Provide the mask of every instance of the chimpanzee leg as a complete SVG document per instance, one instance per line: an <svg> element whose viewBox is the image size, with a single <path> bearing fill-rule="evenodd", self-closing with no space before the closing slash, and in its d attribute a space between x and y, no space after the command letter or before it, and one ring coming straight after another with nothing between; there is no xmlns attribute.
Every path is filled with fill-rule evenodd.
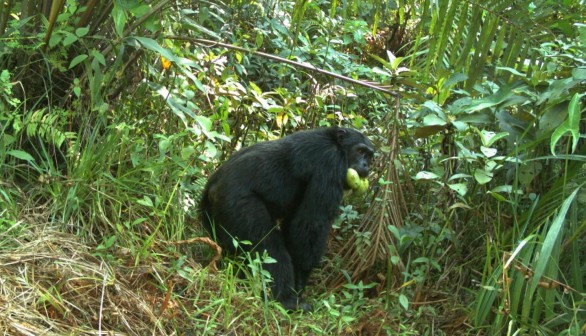
<svg viewBox="0 0 586 336"><path fill-rule="evenodd" d="M301 228L297 227L291 227L286 230L286 235L287 248L292 259L295 277L295 290L299 293L304 289L306 285L311 272L315 268L319 266L322 257L325 251L328 234L328 225L321 228Z"/></svg>
<svg viewBox="0 0 586 336"><path fill-rule="evenodd" d="M264 269L268 271L272 277L272 285L271 283L272 296L282 304L287 310L294 310L298 309L298 296L294 288L295 284L293 267L290 256L285 246L285 243L281 231L275 229L262 240L254 249L260 253L266 251L269 256L276 259L277 263L266 263L262 265Z"/></svg>
<svg viewBox="0 0 586 336"><path fill-rule="evenodd" d="M247 251L258 252L261 256L265 250L269 256L275 259L277 263L266 263L261 266L271 274L273 279L271 284L272 296L277 300L287 309L294 310L298 308L298 297L294 289L295 283L293 265L283 237L283 233L278 228L277 223L273 221L268 210L262 200L255 196L245 197L234 195L237 200L231 208L222 207L215 217L223 227L221 237L224 244L231 242L231 237L235 237L241 241L250 241L253 246L240 246Z"/></svg>

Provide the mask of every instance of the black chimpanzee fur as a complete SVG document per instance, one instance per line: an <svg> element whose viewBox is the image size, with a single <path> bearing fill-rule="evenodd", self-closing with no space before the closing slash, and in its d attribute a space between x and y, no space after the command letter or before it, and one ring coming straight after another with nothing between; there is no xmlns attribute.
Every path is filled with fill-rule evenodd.
<svg viewBox="0 0 586 336"><path fill-rule="evenodd" d="M362 178L367 176L374 151L373 146L367 137L354 129L331 127L298 132L278 140L259 143L238 151L209 178L200 203L201 218L204 226L215 238L221 247L229 252L236 252L233 243L233 238L252 242L247 251L266 252L278 262L262 265L273 276L272 295L287 309L311 310L310 305L300 300L299 294L304 288L312 269L318 266L325 251L330 225L337 215L344 189L348 189L345 180L348 167L354 168Z"/></svg>

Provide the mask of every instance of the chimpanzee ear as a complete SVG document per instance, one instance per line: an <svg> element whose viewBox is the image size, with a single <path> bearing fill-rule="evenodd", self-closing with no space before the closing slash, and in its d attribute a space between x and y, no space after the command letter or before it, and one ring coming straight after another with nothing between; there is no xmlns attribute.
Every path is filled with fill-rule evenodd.
<svg viewBox="0 0 586 336"><path fill-rule="evenodd" d="M338 144L342 144L348 134L348 133L347 129L343 128L340 128L336 127L336 137Z"/></svg>

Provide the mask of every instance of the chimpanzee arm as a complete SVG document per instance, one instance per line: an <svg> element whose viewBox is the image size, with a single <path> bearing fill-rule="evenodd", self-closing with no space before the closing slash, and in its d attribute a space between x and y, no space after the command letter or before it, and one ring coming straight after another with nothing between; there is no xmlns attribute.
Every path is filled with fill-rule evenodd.
<svg viewBox="0 0 586 336"><path fill-rule="evenodd" d="M295 271L295 289L299 291L303 289L312 269L318 266L325 251L330 227L337 214L343 191L339 178L327 180L314 177L307 186L303 198L292 217L284 221L283 230L286 243Z"/></svg>

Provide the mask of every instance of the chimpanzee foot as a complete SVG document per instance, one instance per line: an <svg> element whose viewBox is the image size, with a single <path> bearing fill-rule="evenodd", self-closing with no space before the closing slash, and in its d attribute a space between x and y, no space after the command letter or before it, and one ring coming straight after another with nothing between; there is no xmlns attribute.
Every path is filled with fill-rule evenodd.
<svg viewBox="0 0 586 336"><path fill-rule="evenodd" d="M312 305L306 302L305 300L306 299L294 297L296 298L290 298L286 300L284 300L280 302L285 309L289 311L298 311L309 312L313 309Z"/></svg>

